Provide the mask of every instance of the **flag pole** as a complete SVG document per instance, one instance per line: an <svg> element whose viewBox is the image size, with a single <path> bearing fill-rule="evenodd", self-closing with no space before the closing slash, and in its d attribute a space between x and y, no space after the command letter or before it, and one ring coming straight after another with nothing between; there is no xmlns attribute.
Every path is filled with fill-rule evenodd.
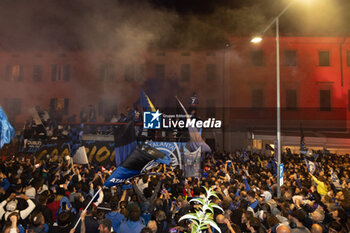
<svg viewBox="0 0 350 233"><path fill-rule="evenodd" d="M99 193L102 189L102 186L96 193L88 204L85 208L84 211L86 211L89 207L95 198ZM81 219L80 215L79 218L77 222L74 227L75 230L78 225Z"/></svg>

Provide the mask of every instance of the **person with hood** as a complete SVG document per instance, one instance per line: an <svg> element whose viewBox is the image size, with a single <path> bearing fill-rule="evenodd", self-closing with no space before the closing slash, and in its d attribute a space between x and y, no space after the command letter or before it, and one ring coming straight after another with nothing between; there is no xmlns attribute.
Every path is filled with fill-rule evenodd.
<svg viewBox="0 0 350 233"><path fill-rule="evenodd" d="M106 218L110 220L111 220L112 224L114 230L118 229L121 223L126 220L123 214L120 213L119 208L120 210L119 203L125 198L126 194L126 190L124 190L125 195L124 196L123 194L124 198L122 197L121 201L118 202L116 199L117 198L112 199L110 203L111 211L106 214L105 217Z"/></svg>

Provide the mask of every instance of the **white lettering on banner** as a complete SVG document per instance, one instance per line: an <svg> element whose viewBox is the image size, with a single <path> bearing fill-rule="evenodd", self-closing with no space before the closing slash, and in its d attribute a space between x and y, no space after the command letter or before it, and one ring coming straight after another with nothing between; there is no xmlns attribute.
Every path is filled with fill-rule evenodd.
<svg viewBox="0 0 350 233"><path fill-rule="evenodd" d="M112 178L110 181L110 182L115 183L122 183L126 181L126 179L122 179Z"/></svg>
<svg viewBox="0 0 350 233"><path fill-rule="evenodd" d="M42 142L40 141L33 141L27 140L27 146L30 147L34 147L39 148L42 144Z"/></svg>

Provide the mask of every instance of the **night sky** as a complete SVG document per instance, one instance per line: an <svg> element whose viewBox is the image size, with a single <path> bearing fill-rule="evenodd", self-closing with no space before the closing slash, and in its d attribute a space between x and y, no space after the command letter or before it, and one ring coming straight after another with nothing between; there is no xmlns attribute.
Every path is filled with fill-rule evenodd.
<svg viewBox="0 0 350 233"><path fill-rule="evenodd" d="M128 46L130 42L141 48L186 48L191 49L214 48L220 48L224 46L229 36L250 36L259 32L287 5L290 0L129 0L52 0L48 1L36 0L1 0L0 5L0 47L7 49L19 49L52 48L79 49L97 47L118 48ZM280 22L282 35L329 36L348 35L350 31L349 23L350 19L350 0L296 0L295 4L282 16ZM273 31L267 33L272 35Z"/></svg>

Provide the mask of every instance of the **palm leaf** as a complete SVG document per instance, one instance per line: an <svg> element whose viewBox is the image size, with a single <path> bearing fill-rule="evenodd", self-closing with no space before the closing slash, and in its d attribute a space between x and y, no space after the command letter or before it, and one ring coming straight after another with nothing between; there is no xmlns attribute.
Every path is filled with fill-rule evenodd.
<svg viewBox="0 0 350 233"><path fill-rule="evenodd" d="M221 230L213 220L207 220L202 223L207 224L208 224L213 227L220 233L221 233Z"/></svg>
<svg viewBox="0 0 350 233"><path fill-rule="evenodd" d="M187 214L183 216L179 219L179 222L183 220L190 219L191 220L195 220L199 222L198 216L196 214L190 213L188 214Z"/></svg>

